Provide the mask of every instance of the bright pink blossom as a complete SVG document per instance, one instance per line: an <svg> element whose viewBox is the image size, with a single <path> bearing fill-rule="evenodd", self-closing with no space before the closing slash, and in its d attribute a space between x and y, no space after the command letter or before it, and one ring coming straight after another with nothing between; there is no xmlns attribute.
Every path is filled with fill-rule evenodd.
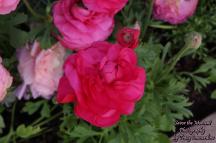
<svg viewBox="0 0 216 143"><path fill-rule="evenodd" d="M55 3L53 10L54 23L57 28L61 34L60 40L64 45L65 46L73 50L79 50L90 46L93 42L98 41L103 41L112 33L114 25L114 18L113 20L114 15L109 13L105 13L97 12L86 9L82 7L77 5L77 0L60 0Z"/></svg>
<svg viewBox="0 0 216 143"><path fill-rule="evenodd" d="M83 0L84 5L89 9L93 11L102 12L110 13L114 13L114 14L121 10L126 4L129 1L127 0Z"/></svg>
<svg viewBox="0 0 216 143"><path fill-rule="evenodd" d="M34 44L32 45L28 45L20 50L18 53L19 64L18 67L19 72L24 82L18 89L17 94L18 98L21 99L25 94L27 86L30 86L30 88L33 98L37 98L37 97L41 96L47 99L49 99L57 89L59 81L63 73L63 65L65 57L65 51L63 47L58 43L54 45L54 46L47 50L41 50L38 42L34 42Z"/></svg>
<svg viewBox="0 0 216 143"><path fill-rule="evenodd" d="M19 4L20 0L0 0L0 14L7 14L15 10L16 9L18 4Z"/></svg>
<svg viewBox="0 0 216 143"><path fill-rule="evenodd" d="M117 42L124 47L135 49L133 48L137 48L137 47L139 43L140 29L140 27L137 23L136 26L134 28L130 28L126 27L123 28L118 31L116 36L117 38Z"/></svg>
<svg viewBox="0 0 216 143"><path fill-rule="evenodd" d="M159 20L162 20L168 22L172 24L179 24L185 22L188 18L192 16L196 9L198 2L198 0L155 0L154 5L154 17Z"/></svg>
<svg viewBox="0 0 216 143"><path fill-rule="evenodd" d="M1 63L2 61L1 56L0 59L0 102L3 101L4 97L5 98L7 91L7 89L11 86L13 78L11 76L9 72L5 69Z"/></svg>
<svg viewBox="0 0 216 143"><path fill-rule="evenodd" d="M133 49L125 48L118 44L111 44L107 42L95 42L92 46L88 48L70 56L66 61L64 66L64 70L65 74L61 79L59 84L57 100L60 103L65 103L74 102L75 105L74 110L76 115L81 118L87 121L96 126L103 127L111 126L118 122L121 115L129 115L134 111L135 103L143 97L144 91L145 81L146 79L145 70L137 65L137 57Z"/></svg>

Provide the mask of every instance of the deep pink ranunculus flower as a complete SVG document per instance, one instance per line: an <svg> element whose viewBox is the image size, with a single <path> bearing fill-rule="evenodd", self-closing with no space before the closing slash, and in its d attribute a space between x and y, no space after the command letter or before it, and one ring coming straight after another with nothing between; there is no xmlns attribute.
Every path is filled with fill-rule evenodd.
<svg viewBox="0 0 216 143"><path fill-rule="evenodd" d="M60 0L55 3L53 10L54 23L57 28L61 34L61 36L62 36L60 41L67 47L73 50L77 50L85 48L90 46L93 42L98 41L103 41L112 33L114 25L114 18L113 20L114 15L110 13L104 13L92 11L80 6L78 6L77 1L78 0Z"/></svg>
<svg viewBox="0 0 216 143"><path fill-rule="evenodd" d="M113 13L117 13L119 11L125 6L128 1L129 0L83 0L84 5L89 9L94 11L101 12Z"/></svg>
<svg viewBox="0 0 216 143"><path fill-rule="evenodd" d="M188 18L192 16L195 11L199 0L155 0L154 5L154 17L159 20L162 20L168 22L172 24L179 24L185 22Z"/></svg>
<svg viewBox="0 0 216 143"><path fill-rule="evenodd" d="M4 97L5 98L7 91L7 89L11 86L13 78L12 78L10 74L5 68L2 64L2 62L1 64L2 60L0 56L0 102L3 101Z"/></svg>
<svg viewBox="0 0 216 143"><path fill-rule="evenodd" d="M24 98L28 99L28 96L25 94L26 92L27 87L31 87L30 88L33 98L42 97L46 99L50 99L51 97L57 89L58 85L60 79L63 74L63 65L65 58L66 51L65 51L64 47L63 47L58 43L52 46L50 49L45 50L41 50L39 42L35 42L32 44L28 44L23 48L18 51L18 59L19 61L18 70L23 80L23 84L17 89L16 96L20 99L24 97Z"/></svg>
<svg viewBox="0 0 216 143"><path fill-rule="evenodd" d="M81 118L87 121L96 126L101 127L106 127L111 126L118 122L121 115L128 115L132 113L134 109L136 102L141 99L144 93L144 90L146 78L145 70L137 65L137 57L133 49L129 48L125 48L118 44L111 44L107 42L94 42L92 46L88 48L70 56L66 61L64 66L64 70L65 74L61 79L59 85L57 99L58 103L67 103L74 102L75 107L74 110L76 115Z"/></svg>
<svg viewBox="0 0 216 143"><path fill-rule="evenodd" d="M16 9L18 4L19 4L20 0L0 0L0 14L7 14L15 10Z"/></svg>
<svg viewBox="0 0 216 143"><path fill-rule="evenodd" d="M135 49L133 48L137 48L137 47L139 43L140 29L140 27L137 23L134 28L130 28L126 27L123 28L118 31L116 36L117 40L118 43L124 47Z"/></svg>

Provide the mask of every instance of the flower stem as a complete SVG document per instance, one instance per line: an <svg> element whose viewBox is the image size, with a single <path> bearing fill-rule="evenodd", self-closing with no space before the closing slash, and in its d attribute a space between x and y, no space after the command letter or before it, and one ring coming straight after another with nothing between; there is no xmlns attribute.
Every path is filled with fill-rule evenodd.
<svg viewBox="0 0 216 143"><path fill-rule="evenodd" d="M165 25L160 25L154 24L150 24L149 27L163 29L175 29L176 27L177 26Z"/></svg>
<svg viewBox="0 0 216 143"><path fill-rule="evenodd" d="M182 57L184 56L185 52L187 52L188 48L189 49L187 44L183 47L185 48L182 48L172 60L174 62L172 62L168 71L171 72L174 68L177 63L181 58Z"/></svg>
<svg viewBox="0 0 216 143"><path fill-rule="evenodd" d="M40 19L44 19L44 16L41 15L35 12L28 1L29 0L23 0L23 2L31 14L35 17Z"/></svg>
<svg viewBox="0 0 216 143"><path fill-rule="evenodd" d="M143 38L145 34L149 25L149 24L151 17L153 9L154 0L150 0L151 2L150 1L150 6L149 6L146 20L144 24L144 26L142 32L142 36Z"/></svg>
<svg viewBox="0 0 216 143"><path fill-rule="evenodd" d="M60 112L56 114L50 118L36 125L37 126L41 126L51 121L60 116L63 112Z"/></svg>
<svg viewBox="0 0 216 143"><path fill-rule="evenodd" d="M16 102L15 102L12 109L11 118L10 130L13 131L14 120L15 116Z"/></svg>

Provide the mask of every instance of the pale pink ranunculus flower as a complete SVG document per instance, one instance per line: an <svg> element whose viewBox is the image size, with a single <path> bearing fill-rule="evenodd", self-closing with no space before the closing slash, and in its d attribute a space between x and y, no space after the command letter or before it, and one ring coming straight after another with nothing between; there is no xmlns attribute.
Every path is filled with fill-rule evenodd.
<svg viewBox="0 0 216 143"><path fill-rule="evenodd" d="M12 77L10 74L1 63L2 61L1 56L0 58L0 102L3 101L3 100L5 97L7 93L7 89L12 85L13 78Z"/></svg>
<svg viewBox="0 0 216 143"><path fill-rule="evenodd" d="M39 43L37 42L32 43L34 44L28 44L18 52L18 57L19 61L18 70L24 82L23 83L18 89L17 92L17 96L20 100L25 95L26 89L28 85L32 94L33 98L42 97L46 99L50 99L53 94L57 89L60 77L62 76L63 72L63 65L65 57L66 52L64 48L65 47L62 47L60 43L54 44L51 48L46 50L42 50Z"/></svg>
<svg viewBox="0 0 216 143"><path fill-rule="evenodd" d="M154 18L160 20L162 20L168 22L172 24L179 24L184 22L190 17L194 14L195 11L199 0L155 0L154 3Z"/></svg>
<svg viewBox="0 0 216 143"><path fill-rule="evenodd" d="M16 9L18 4L19 4L20 0L0 0L0 14L8 14Z"/></svg>
<svg viewBox="0 0 216 143"><path fill-rule="evenodd" d="M73 50L78 50L83 49L88 47L94 42L99 41L103 41L108 38L108 36L112 33L114 26L114 14L112 13L104 13L98 12L84 8L85 7L78 6L77 0L60 0L55 3L53 10L53 13L54 23L61 35L59 38L61 42L64 46Z"/></svg>

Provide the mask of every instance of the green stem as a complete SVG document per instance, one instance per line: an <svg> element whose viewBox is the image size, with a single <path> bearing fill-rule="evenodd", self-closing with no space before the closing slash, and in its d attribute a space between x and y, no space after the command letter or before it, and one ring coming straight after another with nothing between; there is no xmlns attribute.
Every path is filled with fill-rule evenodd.
<svg viewBox="0 0 216 143"><path fill-rule="evenodd" d="M148 11L147 17L145 22L144 25L142 32L143 30L142 36L143 38L145 34L149 25L149 24L151 17L153 9L154 0L151 0L150 5Z"/></svg>
<svg viewBox="0 0 216 143"><path fill-rule="evenodd" d="M14 120L15 116L16 102L15 102L12 109L11 118L10 130L13 131Z"/></svg>
<svg viewBox="0 0 216 143"><path fill-rule="evenodd" d="M35 17L40 19L44 19L44 16L41 15L35 12L28 1L29 0L23 0L23 2L31 14Z"/></svg>
<svg viewBox="0 0 216 143"><path fill-rule="evenodd" d="M45 130L35 135L33 135L27 138L19 140L17 143L21 143L32 138L39 137L37 136L43 135L47 133L52 131L54 129L51 128L46 130Z"/></svg>
<svg viewBox="0 0 216 143"><path fill-rule="evenodd" d="M163 29L175 29L176 27L177 26L165 25L160 25L154 24L150 24L149 27Z"/></svg>
<svg viewBox="0 0 216 143"><path fill-rule="evenodd" d="M31 125L34 126L40 122L45 118L43 117L41 117L39 118L32 123ZM51 110L51 112L54 111L57 106L54 106Z"/></svg>
<svg viewBox="0 0 216 143"><path fill-rule="evenodd" d="M102 143L103 138L104 134L102 133L99 140L99 143Z"/></svg>
<svg viewBox="0 0 216 143"><path fill-rule="evenodd" d="M36 125L38 126L42 126L47 123L51 121L60 116L63 112L60 112L50 118Z"/></svg>
<svg viewBox="0 0 216 143"><path fill-rule="evenodd" d="M171 61L173 61L170 66L169 70L167 71L171 72L174 68L177 63L181 58L182 57L184 56L185 52L189 49L187 43L184 47L184 48L181 49L178 53Z"/></svg>
<svg viewBox="0 0 216 143"><path fill-rule="evenodd" d="M10 142L11 139L14 143L15 139L14 134L13 124L14 125L15 112L16 106L16 101L13 105L12 112L11 113L11 117L10 130L8 134L9 135L6 135L5 139L6 138L4 143L6 143Z"/></svg>

